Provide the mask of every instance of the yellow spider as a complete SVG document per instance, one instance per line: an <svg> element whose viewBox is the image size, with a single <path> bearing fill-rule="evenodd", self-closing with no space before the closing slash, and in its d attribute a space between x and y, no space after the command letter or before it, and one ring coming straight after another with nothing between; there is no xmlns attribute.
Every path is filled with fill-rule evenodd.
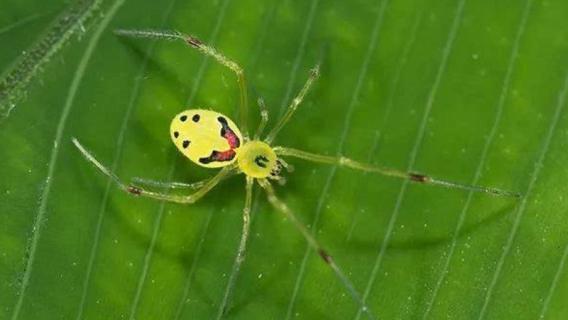
<svg viewBox="0 0 568 320"><path fill-rule="evenodd" d="M142 30L117 30L116 34L133 37L180 40L204 54L213 58L222 65L230 69L236 74L240 92L240 130L234 122L225 115L211 110L197 109L186 110L175 116L171 123L170 130L171 139L181 153L199 166L210 168L222 168L216 175L209 179L192 184L172 183L163 183L140 179L136 181L140 184L172 188L184 186L196 189L193 193L183 196L151 191L146 188L124 183L112 172L98 161L77 139L72 139L75 145L86 159L96 166L100 171L115 181L121 189L131 194L166 201L185 204L195 203L224 179L234 174L244 174L246 182L246 195L244 208L242 233L238 250L220 310L224 312L228 304L239 271L244 258L249 231L253 184L257 182L265 191L269 202L289 220L293 223L310 245L333 271L359 306L361 312L365 312L371 320L375 317L351 282L329 253L325 250L285 203L278 199L270 180L282 180L282 170L289 168L283 158L292 157L320 163L324 163L409 180L413 182L487 193L500 196L519 197L517 193L494 188L466 185L437 179L423 174L400 171L363 163L344 157L337 157L321 155L292 148L271 145L278 133L291 118L309 90L319 74L319 65L313 68L307 81L299 93L291 102L286 112L263 140L260 137L268 121L268 111L260 98L258 102L261 112L261 122L252 139L250 138L247 125L248 110L247 103L247 91L244 72L239 65L211 47L192 36L170 31Z"/></svg>

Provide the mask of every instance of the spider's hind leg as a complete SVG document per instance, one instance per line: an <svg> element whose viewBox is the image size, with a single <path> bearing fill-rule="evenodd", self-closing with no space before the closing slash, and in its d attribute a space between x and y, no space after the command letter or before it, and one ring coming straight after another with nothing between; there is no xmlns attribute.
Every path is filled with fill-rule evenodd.
<svg viewBox="0 0 568 320"><path fill-rule="evenodd" d="M152 187L166 189L191 189L195 190L200 188L204 186L208 179L199 181L192 183L162 181L153 180L139 177L132 178L133 185L142 185L148 187Z"/></svg>
<svg viewBox="0 0 568 320"><path fill-rule="evenodd" d="M273 207L291 221L304 237L312 249L317 252L322 259L333 271L355 301L359 304L359 308L361 312L365 312L370 319L375 319L375 318L357 290L355 288L353 284L345 274L341 268L337 265L334 259L320 244L312 234L285 203L278 198L271 184L266 180L262 179L258 181L267 194L268 200Z"/></svg>
<svg viewBox="0 0 568 320"><path fill-rule="evenodd" d="M72 142L87 160L92 164L100 171L115 182L122 190L136 196L142 196L158 200L187 204L188 203L193 203L200 199L218 184L222 180L234 171L234 166L225 167L216 175L207 181L198 189L195 192L188 195L175 195L152 191L137 186L126 184L121 180L109 169L96 159L94 155L85 148L77 139L73 138Z"/></svg>

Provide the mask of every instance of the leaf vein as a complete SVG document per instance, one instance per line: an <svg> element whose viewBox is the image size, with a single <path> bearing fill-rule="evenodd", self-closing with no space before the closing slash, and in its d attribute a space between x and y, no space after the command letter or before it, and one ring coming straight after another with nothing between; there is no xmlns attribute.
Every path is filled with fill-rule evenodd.
<svg viewBox="0 0 568 320"><path fill-rule="evenodd" d="M286 106L291 96L294 83L297 76L299 65L305 53L305 49L314 19L319 0L312 0L306 24L302 33L300 45L299 44L297 54L296 56L290 72L290 77L287 86L286 92L283 100L280 107L279 116L282 116Z"/></svg>
<svg viewBox="0 0 568 320"><path fill-rule="evenodd" d="M72 81L63 110L57 125L56 133L53 147L51 151L50 160L48 166L48 171L43 191L40 198L40 204L32 230L32 238L29 253L23 278L20 288L17 302L12 315L12 320L16 320L18 317L25 298L26 290L29 284L30 279L37 249L43 227L43 223L46 218L46 212L47 204L51 189L60 149L61 142L68 117L72 109L75 98L86 69L91 57L99 42L100 37L112 19L124 0L117 0L113 5L106 16L96 30L89 42L84 54L82 56Z"/></svg>
<svg viewBox="0 0 568 320"><path fill-rule="evenodd" d="M424 113L415 142L410 155L407 170L411 172L414 166L419 149L422 143L429 116L442 78L446 68L454 41L456 37L459 26L463 18L463 12L466 0L461 0L457 5L455 17L450 28L448 37L445 45L443 51L442 59L440 64L433 84L429 93ZM405 180L402 184L397 198L396 203L388 223L385 235L382 242L370 276L363 295L363 299L365 302L369 295L377 276L393 232L400 210L401 205L406 192L409 181ZM355 319L359 319L361 314L360 311Z"/></svg>
<svg viewBox="0 0 568 320"><path fill-rule="evenodd" d="M502 273L502 269L505 261L510 252L526 208L528 200L527 200L533 189L539 176L542 166L551 143L552 138L556 130L557 125L565 105L566 96L568 92L568 72L563 86L558 96L558 101L551 122L549 129L545 137L532 173L531 174L529 184L520 205L518 209L506 243L499 259L493 276L485 296L484 302L479 315L478 320L483 319L485 315L495 287Z"/></svg>
<svg viewBox="0 0 568 320"><path fill-rule="evenodd" d="M497 108L491 129L483 147L482 151L471 185L477 185L481 177L489 151L492 145L501 121L504 107L510 88L512 75L514 71L521 41L525 31L532 2L532 0L527 0L525 6L516 34L503 83L503 85L498 99ZM453 235L448 254L445 258L444 265L439 277L434 288L432 296L427 305L426 310L423 315L423 320L427 319L432 308L438 296L438 293L449 271L451 261L457 245L458 237L461 231L471 204L473 197L473 191L469 191L467 198L459 216Z"/></svg>
<svg viewBox="0 0 568 320"><path fill-rule="evenodd" d="M337 155L341 155L351 124L352 114L358 101L363 83L367 75L369 63L377 47L379 31L384 17L384 13L388 4L388 0L382 1L370 36L371 41L369 42L361 68L358 75L353 93L349 103L343 127L338 144ZM317 203L316 211L311 226L312 232L316 230L323 208L327 196L336 172L338 166L333 166L330 170ZM311 252L310 248L307 244L298 274L296 278L294 290L290 301L288 307L286 319L290 319L301 283L303 279L308 258Z"/></svg>
<svg viewBox="0 0 568 320"><path fill-rule="evenodd" d="M94 263L99 249L100 236L110 194L111 187L114 183L113 179L108 179L105 188L97 216L97 224L96 224L93 244L90 250L89 258L85 275L82 285L82 292L76 320L83 319L83 315L88 293L89 286ZM115 172L121 159L125 135L131 115L134 109L135 103L139 96L140 89L144 74L147 68L149 58L154 50L156 41L152 41L145 55L133 88L126 111L122 120L121 126L119 130L119 134L116 140L115 150L117 150L111 165L111 172ZM161 23L164 24L172 9L177 0L173 0L166 12L165 17Z"/></svg>
<svg viewBox="0 0 568 320"><path fill-rule="evenodd" d="M543 319L547 313L554 293L560 281L561 275L564 269L568 255L568 243L565 247L563 254L561 258L557 269L549 290L547 294L540 314L539 319Z"/></svg>
<svg viewBox="0 0 568 320"><path fill-rule="evenodd" d="M91 2L78 1L76 5L71 6L60 15L52 24L44 35L25 52L4 72L0 76L0 119L7 117L23 94L26 87L34 77L40 72L42 67L59 51L75 32L80 29L87 20L91 17L93 13L100 5L103 0L95 0Z"/></svg>
<svg viewBox="0 0 568 320"><path fill-rule="evenodd" d="M129 319L134 320L136 316L136 314L150 264L158 237L166 203L162 201L157 213L154 225L151 241L144 258L143 268L139 278L135 295L131 306ZM216 40L225 17L230 0L224 0L221 6L216 23L213 29L210 41L211 44L214 44ZM205 69L208 63L208 58L204 55L197 74L195 85L193 87L187 104L191 105L204 76ZM175 171L175 159L170 166L166 181L170 181Z"/></svg>

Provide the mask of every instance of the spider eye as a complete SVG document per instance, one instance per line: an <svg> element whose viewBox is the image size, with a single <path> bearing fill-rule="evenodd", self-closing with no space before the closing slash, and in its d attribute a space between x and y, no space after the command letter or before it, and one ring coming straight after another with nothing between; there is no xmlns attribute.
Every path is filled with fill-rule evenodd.
<svg viewBox="0 0 568 320"><path fill-rule="evenodd" d="M266 168L269 161L265 156L261 155L258 155L254 160L254 161L258 166L262 168Z"/></svg>

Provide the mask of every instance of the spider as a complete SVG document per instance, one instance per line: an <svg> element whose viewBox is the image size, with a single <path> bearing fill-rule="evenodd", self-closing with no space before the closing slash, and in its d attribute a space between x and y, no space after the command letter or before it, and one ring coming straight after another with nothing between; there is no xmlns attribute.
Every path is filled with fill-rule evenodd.
<svg viewBox="0 0 568 320"><path fill-rule="evenodd" d="M312 249L318 253L324 263L329 266L357 304L360 312L365 312L370 319L376 318L352 283L330 254L324 248L287 205L277 195L271 181L283 182L283 170L291 171L291 168L283 158L297 158L313 162L339 166L386 176L410 180L412 182L485 193L507 197L520 197L518 193L494 188L461 184L439 179L423 174L412 172L406 172L364 163L342 156L328 156L282 146L273 146L273 142L281 130L292 117L319 75L319 64L312 69L307 80L297 95L291 102L286 111L266 136L261 138L269 118L267 109L262 99L258 99L261 121L254 135L250 138L247 124L248 112L248 103L246 82L243 68L220 52L192 36L173 31L151 30L115 30L118 35L141 38L149 38L176 41L180 40L234 72L240 92L240 122L238 127L229 117L215 111L200 109L185 110L174 117L170 126L170 135L173 142L180 152L197 165L208 168L222 168L217 174L208 179L189 184L176 182L160 182L143 179L135 179L135 184L127 184L121 180L103 164L74 137L72 141L86 159L113 181L124 191L132 195L183 204L191 204L201 199L220 182L233 175L244 174L245 180L245 203L242 213L243 223L240 241L225 295L219 309L223 315L226 311L241 266L245 257L247 241L249 236L251 207L254 183L258 183L265 192L270 204L297 228ZM152 187L178 188L187 187L196 190L188 196L152 191Z"/></svg>

